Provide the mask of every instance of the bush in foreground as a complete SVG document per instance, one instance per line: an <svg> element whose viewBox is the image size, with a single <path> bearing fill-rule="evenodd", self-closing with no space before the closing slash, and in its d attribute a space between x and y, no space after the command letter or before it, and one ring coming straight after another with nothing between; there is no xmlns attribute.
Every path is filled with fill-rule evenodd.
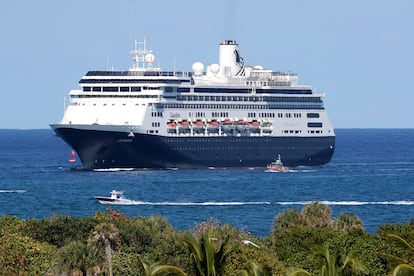
<svg viewBox="0 0 414 276"><path fill-rule="evenodd" d="M221 225L213 219L197 224L192 228L185 231L175 231L170 223L164 218L158 216L130 218L113 209L108 212L98 212L92 217L79 218L63 215L57 215L41 220L21 220L15 217L4 216L0 218L0 270L7 275L54 275L66 272L87 275L107 275L112 267L113 275L148 275L157 271L173 275L201 275L206 272L210 275L286 275L313 275L323 273L324 269L337 268L330 261L336 264L347 264L341 270L343 275L386 275L394 271L406 271L414 267L414 252L408 245L414 245L414 223L402 224L387 224L379 227L378 232L372 235L364 232L361 219L351 214L342 214L333 220L329 207L319 203L313 203L300 211L288 209L283 213L276 215L270 235L263 237L258 237L228 225ZM105 250L106 240L100 237L114 238L110 250Z"/></svg>

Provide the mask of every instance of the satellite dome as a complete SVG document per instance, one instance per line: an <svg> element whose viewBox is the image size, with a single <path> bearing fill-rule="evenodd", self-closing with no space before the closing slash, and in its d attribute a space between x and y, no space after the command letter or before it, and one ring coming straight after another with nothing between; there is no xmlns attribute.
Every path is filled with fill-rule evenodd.
<svg viewBox="0 0 414 276"><path fill-rule="evenodd" d="M146 63L153 63L155 59L155 56L151 53L147 54L146 54L144 58Z"/></svg>
<svg viewBox="0 0 414 276"><path fill-rule="evenodd" d="M196 62L192 65L192 69L195 75L198 76L202 75L202 74L204 70L204 65L200 62Z"/></svg>
<svg viewBox="0 0 414 276"><path fill-rule="evenodd" d="M263 70L263 67L260 65L256 65L254 68L254 69L259 70Z"/></svg>
<svg viewBox="0 0 414 276"><path fill-rule="evenodd" d="M217 74L220 70L220 65L216 64L212 64L210 67L210 71L214 74Z"/></svg>

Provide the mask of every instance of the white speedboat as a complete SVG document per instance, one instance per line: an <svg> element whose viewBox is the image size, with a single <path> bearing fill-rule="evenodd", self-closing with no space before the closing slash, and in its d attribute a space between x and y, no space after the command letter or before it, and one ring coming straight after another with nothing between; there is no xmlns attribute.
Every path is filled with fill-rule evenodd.
<svg viewBox="0 0 414 276"><path fill-rule="evenodd" d="M102 204L112 204L121 203L127 201L129 201L123 197L123 192L121 191L113 190L111 191L111 195L110 197L96 196L94 197Z"/></svg>

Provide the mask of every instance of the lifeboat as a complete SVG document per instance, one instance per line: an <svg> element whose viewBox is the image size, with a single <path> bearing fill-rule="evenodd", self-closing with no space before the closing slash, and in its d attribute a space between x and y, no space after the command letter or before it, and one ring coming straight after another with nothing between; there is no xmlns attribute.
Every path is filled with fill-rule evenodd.
<svg viewBox="0 0 414 276"><path fill-rule="evenodd" d="M179 122L178 123L178 128L180 133L188 133L190 130L190 122L187 120L183 120Z"/></svg>
<svg viewBox="0 0 414 276"><path fill-rule="evenodd" d="M226 132L228 132L234 130L235 127L233 123L233 120L229 119L224 119L221 123L222 130Z"/></svg>
<svg viewBox="0 0 414 276"><path fill-rule="evenodd" d="M235 120L236 129L240 131L244 131L246 130L248 126L248 122L245 120L241 119L236 121Z"/></svg>
<svg viewBox="0 0 414 276"><path fill-rule="evenodd" d="M203 131L204 131L204 126L205 128L204 122L200 119L197 120L192 122L192 127L194 132L199 133Z"/></svg>
<svg viewBox="0 0 414 276"><path fill-rule="evenodd" d="M270 121L266 121L262 123L261 128L264 134L265 133L271 133L273 129L272 122Z"/></svg>
<svg viewBox="0 0 414 276"><path fill-rule="evenodd" d="M206 127L207 127L207 131L210 133L217 133L219 129L219 122L216 120L210 120L212 121L208 121Z"/></svg>
<svg viewBox="0 0 414 276"><path fill-rule="evenodd" d="M177 122L173 120L169 120L171 121L167 122L167 132L170 133L176 133L177 129L176 130L177 124Z"/></svg>
<svg viewBox="0 0 414 276"><path fill-rule="evenodd" d="M260 132L260 122L256 120L254 120L249 122L248 123L248 127L250 132L252 133L256 133Z"/></svg>

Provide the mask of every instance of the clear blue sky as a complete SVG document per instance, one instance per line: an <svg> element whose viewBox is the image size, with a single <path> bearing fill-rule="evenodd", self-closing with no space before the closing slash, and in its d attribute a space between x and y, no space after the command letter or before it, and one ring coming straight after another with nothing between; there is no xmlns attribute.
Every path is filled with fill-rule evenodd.
<svg viewBox="0 0 414 276"><path fill-rule="evenodd" d="M326 93L325 104L335 128L414 128L414 90L412 84L414 77L414 0L398 1L368 1L354 0L342 1L320 0L266 0L210 0L206 1L80 0L61 1L57 0L1 0L0 5L0 71L1 81L0 128L48 128L48 124L60 121L63 114L63 99L70 89L77 88L79 79L89 70L113 68L127 70L132 63L129 52L133 47L133 39L147 37L148 45L156 55L158 65L165 70L190 70L193 62L200 61L206 64L217 63L218 43L225 39L234 39L240 44L240 52L247 64L260 65L275 70L297 72L302 83L312 85L315 89Z"/></svg>

